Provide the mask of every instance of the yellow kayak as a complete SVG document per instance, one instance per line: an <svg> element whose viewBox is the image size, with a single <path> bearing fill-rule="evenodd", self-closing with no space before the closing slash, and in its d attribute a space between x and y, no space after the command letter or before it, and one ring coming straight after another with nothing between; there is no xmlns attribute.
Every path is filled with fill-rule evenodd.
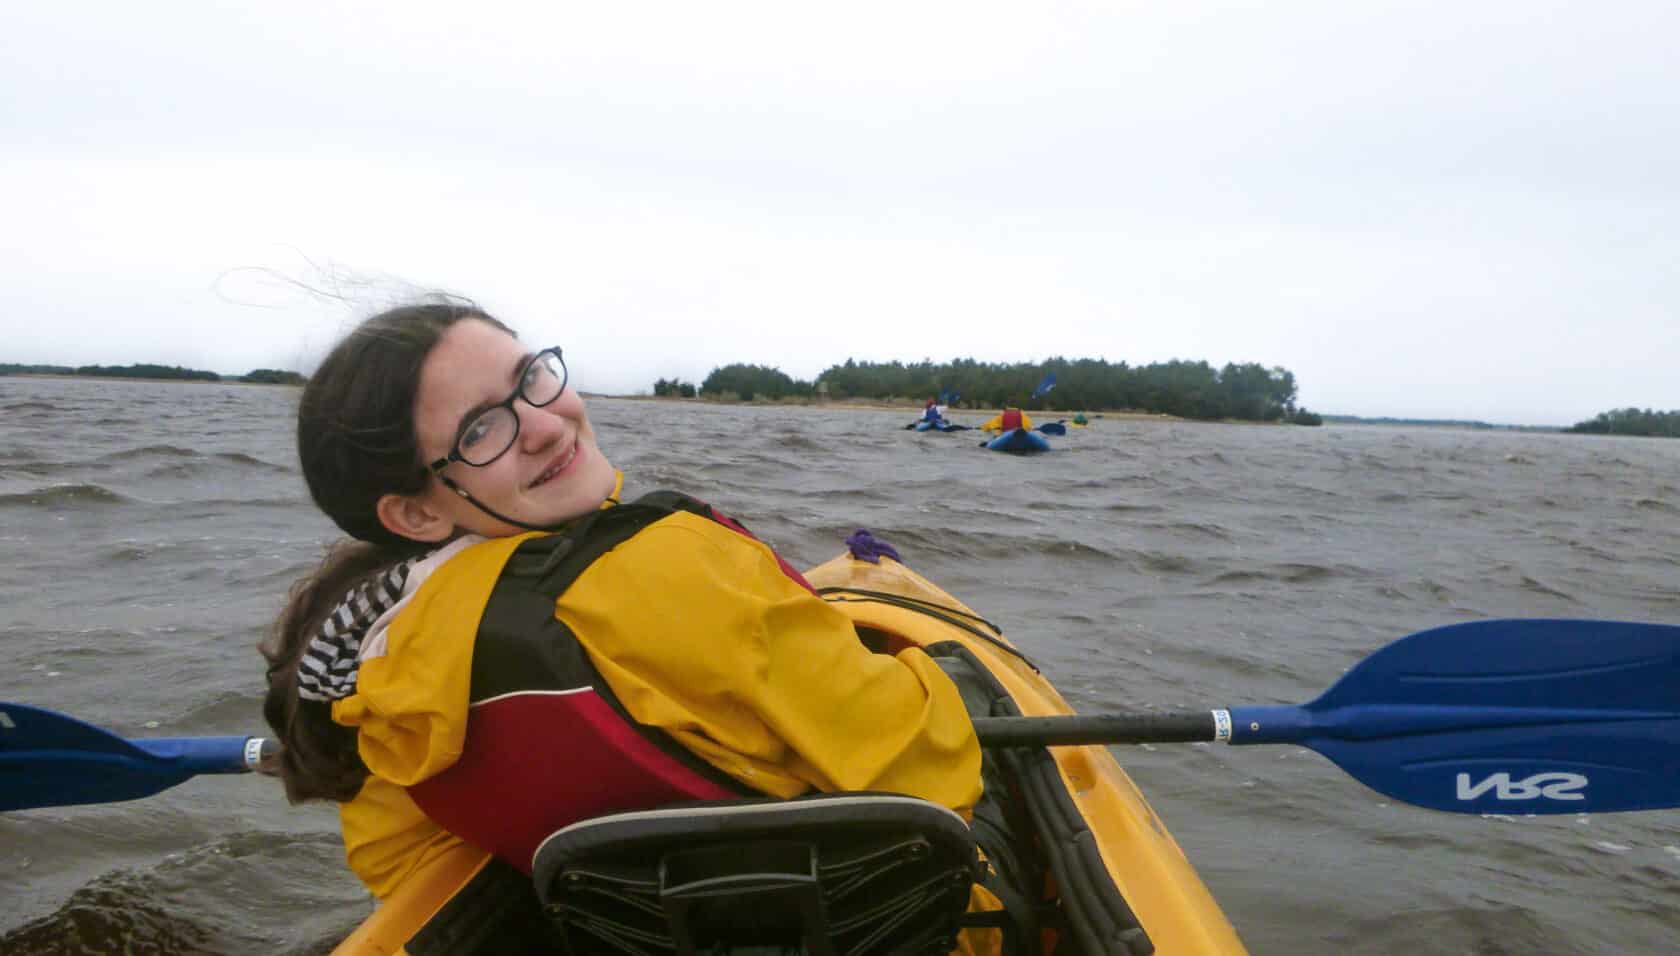
<svg viewBox="0 0 1680 956"><path fill-rule="evenodd" d="M1037 831L1030 847L1056 901L1043 949L1054 946L1058 933L1072 938L1072 952L1174 955L1245 953L1240 939L1175 840L1107 748L1100 745L1013 749L1037 769L1024 787ZM1016 648L972 610L901 562L883 556L876 564L846 553L805 572L812 586L856 623L861 638L875 650L892 654L911 644L959 656L983 669L996 692L991 715L1050 716L1073 712L1048 680ZM339 956L495 951L496 928L480 904L470 920L463 919L461 897L486 894L496 867L507 869L502 892L531 892L513 885L513 871L475 848L459 846L415 873L333 952Z"/></svg>

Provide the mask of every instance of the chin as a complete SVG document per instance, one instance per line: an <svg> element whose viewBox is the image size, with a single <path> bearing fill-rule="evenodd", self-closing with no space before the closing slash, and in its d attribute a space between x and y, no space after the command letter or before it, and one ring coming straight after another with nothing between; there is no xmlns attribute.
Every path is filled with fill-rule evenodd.
<svg viewBox="0 0 1680 956"><path fill-rule="evenodd" d="M598 456L593 456L586 473L573 476L564 488L555 490L559 493L556 498L550 499L559 512L553 520L558 523L581 517L599 508L612 494L616 481L616 475L610 465Z"/></svg>

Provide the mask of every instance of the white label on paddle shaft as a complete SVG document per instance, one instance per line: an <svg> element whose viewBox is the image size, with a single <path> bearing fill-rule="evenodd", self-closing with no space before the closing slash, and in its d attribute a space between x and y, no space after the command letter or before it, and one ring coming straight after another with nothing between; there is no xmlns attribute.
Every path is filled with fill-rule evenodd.
<svg viewBox="0 0 1680 956"><path fill-rule="evenodd" d="M248 737L244 744L244 762L246 767L253 769L257 768L261 760L264 738L258 737Z"/></svg>
<svg viewBox="0 0 1680 956"><path fill-rule="evenodd" d="M1585 794L1577 792L1588 787L1589 781L1585 775L1561 772L1542 772L1514 782L1508 772L1496 772L1474 785L1469 773L1458 773L1456 780L1457 799L1461 801L1474 800L1491 790L1499 801L1524 801L1539 798L1568 801L1585 800Z"/></svg>
<svg viewBox="0 0 1680 956"><path fill-rule="evenodd" d="M15 729L16 725L6 712L0 710L0 729Z"/></svg>
<svg viewBox="0 0 1680 956"><path fill-rule="evenodd" d="M1229 711L1222 709L1214 709L1212 713L1215 726L1215 741L1229 743L1232 736L1232 723Z"/></svg>

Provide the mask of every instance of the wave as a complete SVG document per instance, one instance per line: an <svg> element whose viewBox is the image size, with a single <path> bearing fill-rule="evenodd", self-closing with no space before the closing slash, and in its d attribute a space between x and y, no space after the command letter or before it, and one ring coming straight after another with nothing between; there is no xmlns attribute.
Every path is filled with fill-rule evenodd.
<svg viewBox="0 0 1680 956"><path fill-rule="evenodd" d="M15 457L0 469L0 475L10 472L41 478L50 478L67 470L69 463L55 460L21 460ZM20 455L32 457L28 451L22 451Z"/></svg>
<svg viewBox="0 0 1680 956"><path fill-rule="evenodd" d="M312 504L307 495L300 492L296 496L275 498L233 499L224 498L196 499L178 503L189 508L194 515L220 513L221 509L263 508L302 509L313 516Z"/></svg>
<svg viewBox="0 0 1680 956"><path fill-rule="evenodd" d="M1257 569L1228 571L1220 574L1204 583L1205 586L1229 585L1273 581L1291 584L1307 584L1316 583L1341 575L1339 570L1314 564L1280 563Z"/></svg>
<svg viewBox="0 0 1680 956"><path fill-rule="evenodd" d="M798 433L789 433L777 437L777 444L780 451L831 451L833 446L830 441L819 441Z"/></svg>
<svg viewBox="0 0 1680 956"><path fill-rule="evenodd" d="M22 956L75 956L109 953L325 952L366 914L365 893L347 877L311 890L307 873L343 871L341 844L337 835L263 831L238 833L170 855L154 867L113 869L75 890L59 909L0 935L0 952ZM289 906L276 906L262 895L223 894L226 886L265 886L293 900Z"/></svg>
<svg viewBox="0 0 1680 956"><path fill-rule="evenodd" d="M1575 596L1538 580L1526 574L1520 576L1520 584L1523 590L1551 597L1558 598L1573 604L1581 603Z"/></svg>
<svg viewBox="0 0 1680 956"><path fill-rule="evenodd" d="M1566 920L1545 917L1524 907L1492 902L1484 895L1475 902L1449 908L1427 909L1411 908L1402 920L1389 917L1348 921L1344 918L1341 928L1327 933L1325 937L1338 952L1451 952L1495 956L1531 953L1584 953L1599 950L1583 945L1593 933L1571 934Z"/></svg>
<svg viewBox="0 0 1680 956"><path fill-rule="evenodd" d="M127 503L129 499L100 485L79 483L52 486L34 491L0 495L0 508L11 507L30 507L50 509L93 505L94 506Z"/></svg>
<svg viewBox="0 0 1680 956"><path fill-rule="evenodd" d="M162 457L171 458L195 458L202 457L200 452L194 449L166 444L147 445L106 454L98 460L102 462L118 462L138 459Z"/></svg>
<svg viewBox="0 0 1680 956"><path fill-rule="evenodd" d="M1223 528L1212 524L1186 521L1147 525L1148 530L1161 531L1173 536L1182 538L1189 537L1210 539L1218 541L1229 541L1233 536Z"/></svg>
<svg viewBox="0 0 1680 956"><path fill-rule="evenodd" d="M218 462L206 459L198 461L180 462L161 465L145 472L145 478L164 479L180 478L184 479L225 474L226 469L220 467ZM282 466L277 466L254 459L250 459L237 466L247 471L261 471L273 473L285 473L293 470Z"/></svg>
<svg viewBox="0 0 1680 956"><path fill-rule="evenodd" d="M1126 502L1111 504L1104 506L1103 510L1123 514L1148 514L1159 513L1165 510L1164 506L1153 504L1142 504Z"/></svg>
<svg viewBox="0 0 1680 956"><path fill-rule="evenodd" d="M1191 571L1195 565L1191 559L1181 554L1149 551L1140 551L1131 553L1144 570L1160 573L1183 573Z"/></svg>
<svg viewBox="0 0 1680 956"><path fill-rule="evenodd" d="M51 403L32 400L24 400L0 405L0 412L9 413L38 412L55 413L60 411L60 407Z"/></svg>
<svg viewBox="0 0 1680 956"><path fill-rule="evenodd" d="M1060 560L1085 563L1124 564L1124 557L1093 546L1059 537L1044 537L1016 534L1007 536L981 532L958 531L942 528L935 530L899 528L885 538L905 554L929 554L977 560L1019 559L1038 555L1053 556Z"/></svg>
<svg viewBox="0 0 1680 956"><path fill-rule="evenodd" d="M234 452L217 452L210 457L214 460L238 466L260 470L278 472L289 472L295 470L288 465L278 465L250 455Z"/></svg>

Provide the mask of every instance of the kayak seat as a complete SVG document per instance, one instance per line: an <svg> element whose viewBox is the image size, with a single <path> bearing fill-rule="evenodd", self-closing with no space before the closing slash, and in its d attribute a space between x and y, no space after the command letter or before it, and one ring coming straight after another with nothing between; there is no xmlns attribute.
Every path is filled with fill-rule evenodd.
<svg viewBox="0 0 1680 956"><path fill-rule="evenodd" d="M787 800L770 798L688 804L598 817L557 830L540 845L533 859L534 886L563 952L643 954L728 954L801 952L817 956L944 954L954 948L980 864L970 829L960 816L941 806L900 794L851 792L814 795Z"/></svg>

